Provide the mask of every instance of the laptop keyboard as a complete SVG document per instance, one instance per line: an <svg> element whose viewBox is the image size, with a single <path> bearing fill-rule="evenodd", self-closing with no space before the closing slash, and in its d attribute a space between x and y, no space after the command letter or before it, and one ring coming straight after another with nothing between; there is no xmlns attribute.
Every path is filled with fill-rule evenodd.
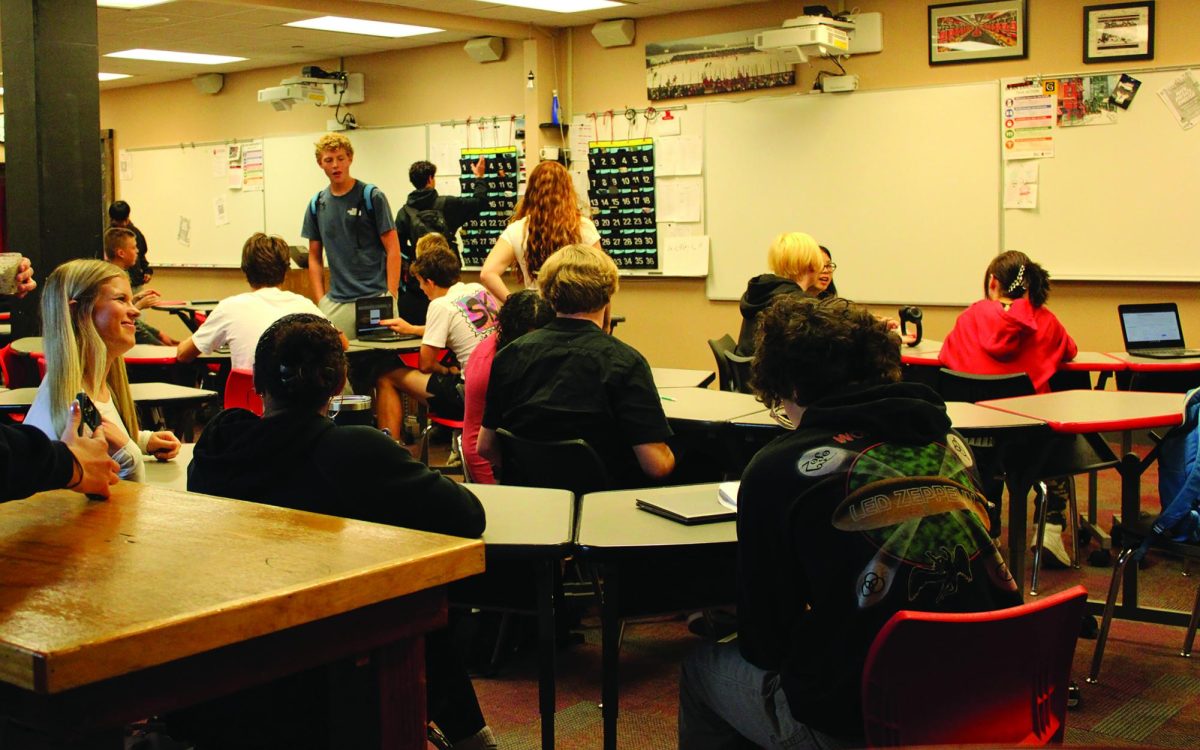
<svg viewBox="0 0 1200 750"><path fill-rule="evenodd" d="M1131 353L1141 356L1153 358L1175 358L1200 357L1200 349L1178 348L1156 348L1139 350Z"/></svg>

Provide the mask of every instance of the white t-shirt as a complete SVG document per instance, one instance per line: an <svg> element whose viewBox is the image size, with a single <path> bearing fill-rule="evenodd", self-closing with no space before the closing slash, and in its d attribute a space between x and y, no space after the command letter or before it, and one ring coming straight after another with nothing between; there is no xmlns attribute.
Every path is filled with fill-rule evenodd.
<svg viewBox="0 0 1200 750"><path fill-rule="evenodd" d="M528 217L524 217L507 225L499 238L508 242L512 247L526 285L527 289L538 289L536 278L532 277L528 270L525 252L525 244L526 228ZM586 217L580 216L581 245L594 245L600 240L600 236L592 220Z"/></svg>
<svg viewBox="0 0 1200 750"><path fill-rule="evenodd" d="M144 483L145 475L142 456L153 433L148 430L141 430L136 441L130 437L110 395L108 401L92 400L103 420L111 424L105 428L106 432L115 429L116 434L124 438L124 447L110 455L120 466L119 476L123 479ZM55 431L52 423L48 387L48 380L44 379L25 418L24 424L35 426L52 439L57 440L61 435ZM107 437L113 437L111 431Z"/></svg>
<svg viewBox="0 0 1200 750"><path fill-rule="evenodd" d="M221 301L193 335L192 341L200 352L208 354L228 343L231 353L231 368L249 370L253 368L255 350L260 337L267 328L282 317L295 313L308 313L326 317L308 298L274 287L265 287L250 292L239 294Z"/></svg>
<svg viewBox="0 0 1200 750"><path fill-rule="evenodd" d="M465 366L476 345L492 331L496 323L496 314L501 304L480 284L459 282L451 287L444 296L431 300L427 310L425 330L422 343L437 348L446 348L453 352L461 368Z"/></svg>

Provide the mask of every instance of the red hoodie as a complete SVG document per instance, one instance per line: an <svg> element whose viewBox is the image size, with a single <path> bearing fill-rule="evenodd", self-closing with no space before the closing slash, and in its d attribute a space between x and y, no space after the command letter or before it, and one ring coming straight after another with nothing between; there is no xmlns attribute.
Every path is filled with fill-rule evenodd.
<svg viewBox="0 0 1200 750"><path fill-rule="evenodd" d="M950 369L976 374L1003 374L1021 372L1028 373L1038 393L1049 391L1048 382L1060 363L1072 360L1077 352L1077 346L1055 315L1044 306L1035 308L1023 297L1013 302L1007 311L999 301L982 300L973 304L959 316L953 329L942 344L940 362Z"/></svg>

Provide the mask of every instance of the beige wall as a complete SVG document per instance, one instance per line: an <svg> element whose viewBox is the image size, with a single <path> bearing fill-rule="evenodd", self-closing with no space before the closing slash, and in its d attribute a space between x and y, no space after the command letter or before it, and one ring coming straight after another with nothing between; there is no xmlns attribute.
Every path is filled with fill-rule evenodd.
<svg viewBox="0 0 1200 750"><path fill-rule="evenodd" d="M366 72L367 102L353 108L360 122L372 126L420 123L484 113L523 112L525 76L520 43L511 39L503 62L481 65L469 61L458 44L347 59L348 70ZM1021 75L1123 69L1118 64L1082 65L1082 7L1093 0L1030 0L1030 52L1028 60L931 67L927 62L926 2L907 0L863 0L848 5L883 13L883 53L850 58L846 69L860 76L863 89L937 85ZM227 76L225 89L216 96L202 96L187 82L112 90L101 95L101 127L114 129L118 148L321 130L330 110L299 107L281 114L255 102L255 91L296 72L290 67ZM638 20L636 44L626 48L601 49L584 26L568 32L555 50L564 82L559 91L571 112L645 105L644 43L775 25L799 12L799 4L789 0L731 7ZM618 332L658 366L713 367L704 339L738 331L737 303L707 301L702 279L626 279L617 300L617 312L629 318ZM1051 305L1085 350L1121 349L1115 310L1116 302L1178 300L1193 338L1200 337L1200 299L1196 284L1134 284L1063 282L1056 285ZM1192 0L1157 0L1156 59L1149 64L1166 66L1198 63L1193 31L1200 26L1200 4ZM162 271L154 283L166 297L219 297L245 288L237 271ZM926 336L941 338L952 326L958 308L927 308ZM784 96L807 91L820 64L797 67L799 81L796 89L779 90ZM897 262L924 263L936 274L937 258L905 258ZM314 166L313 186L320 186L321 176ZM852 249L838 249L839 259L852 255Z"/></svg>

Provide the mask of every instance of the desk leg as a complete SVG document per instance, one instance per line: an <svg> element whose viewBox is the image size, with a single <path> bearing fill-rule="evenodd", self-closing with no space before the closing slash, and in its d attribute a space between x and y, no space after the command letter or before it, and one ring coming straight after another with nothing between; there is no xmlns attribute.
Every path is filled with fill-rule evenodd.
<svg viewBox="0 0 1200 750"><path fill-rule="evenodd" d="M1025 570L1025 551L1027 531L1027 514L1028 498L1032 483L1022 472L1009 472L1006 484L1009 492L1008 531L1008 563L1009 569L1019 591L1023 591Z"/></svg>
<svg viewBox="0 0 1200 750"><path fill-rule="evenodd" d="M1140 485L1140 478L1143 469L1139 457L1130 451L1125 451L1117 467L1121 480L1121 517L1124 523L1129 524L1136 523L1141 510ZM1125 567L1121 609L1132 611L1137 609L1138 594L1137 581L1138 567L1136 562Z"/></svg>
<svg viewBox="0 0 1200 750"><path fill-rule="evenodd" d="M555 589L556 569L559 564L559 560L546 560L539 563L537 578L537 608L539 639L539 708L541 720L541 745L544 750L553 750L555 739L554 727L556 706L555 667L556 636Z"/></svg>
<svg viewBox="0 0 1200 750"><path fill-rule="evenodd" d="M371 658L376 667L379 698L379 730L381 750L425 750L427 743L427 713L424 666L425 660L424 637L416 636L403 639L375 650Z"/></svg>
<svg viewBox="0 0 1200 750"><path fill-rule="evenodd" d="M619 649L620 645L619 588L617 565L605 565L604 570L603 589L601 613L602 621L602 690L603 744L604 750L617 750L617 726L619 695Z"/></svg>

